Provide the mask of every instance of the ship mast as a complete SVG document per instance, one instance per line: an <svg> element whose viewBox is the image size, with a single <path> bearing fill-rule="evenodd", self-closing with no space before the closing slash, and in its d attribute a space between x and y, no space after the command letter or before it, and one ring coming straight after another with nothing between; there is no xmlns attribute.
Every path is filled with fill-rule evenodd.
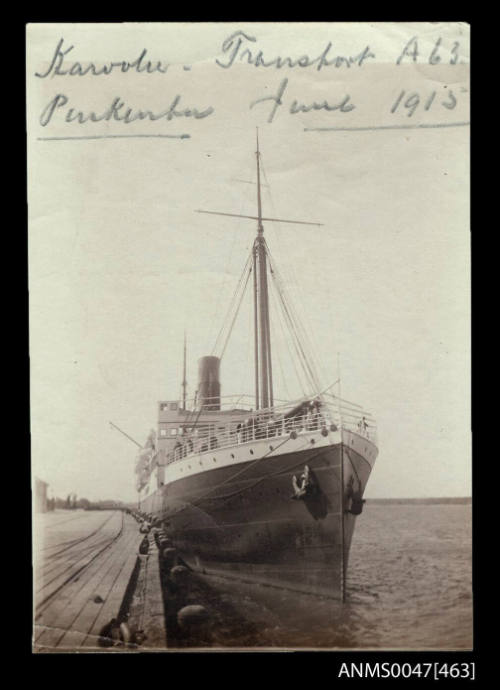
<svg viewBox="0 0 500 690"><path fill-rule="evenodd" d="M261 166L258 133L257 129L256 141L257 145L256 156L257 178L257 216L200 210L196 212L216 215L247 218L257 220L257 233L252 250L254 281L253 279L254 297L254 346L255 368L255 390L256 410L274 406L271 347L268 283L268 251L264 236L264 230L263 221L270 221L309 225L322 226L318 223L262 217L261 177Z"/></svg>
<svg viewBox="0 0 500 690"><path fill-rule="evenodd" d="M182 408L185 412L186 408L186 391L187 387L186 372L186 333L184 330L184 337L183 360L183 375L182 388L183 392L182 397Z"/></svg>
<svg viewBox="0 0 500 690"><path fill-rule="evenodd" d="M256 310L255 321L259 334L256 338L256 344L260 339L260 359L258 347L255 350L256 378L260 379L260 399L256 390L256 409L272 407L274 403L273 398L272 368L269 311L269 299L267 277L267 253L264 238L264 228L262 222L262 210L259 143L257 129L257 148L256 152L257 174L257 203L258 207L257 226L257 235L254 242L254 266L257 272L257 286L258 294L254 296L254 306Z"/></svg>

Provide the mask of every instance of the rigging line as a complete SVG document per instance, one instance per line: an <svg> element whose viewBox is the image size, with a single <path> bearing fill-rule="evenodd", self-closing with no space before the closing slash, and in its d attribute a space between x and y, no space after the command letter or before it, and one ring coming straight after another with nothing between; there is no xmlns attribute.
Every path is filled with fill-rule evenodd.
<svg viewBox="0 0 500 690"><path fill-rule="evenodd" d="M298 315L294 303L291 301L287 301L288 305L296 326L299 337L301 340L306 357L318 389L320 379L318 361L306 328ZM285 299L287 299L286 294L285 295Z"/></svg>
<svg viewBox="0 0 500 690"><path fill-rule="evenodd" d="M271 291L271 295L275 305L275 309L278 319L279 326L280 326L290 359L295 372L296 377L303 395L306 396L306 387L305 387L297 369L293 355L290 348L290 344L282 318L281 306L279 303L275 293L277 289L274 280L270 281L273 288ZM290 395L281 366L281 361L279 358L279 350L278 352L278 360L284 381L288 396L290 397Z"/></svg>
<svg viewBox="0 0 500 690"><path fill-rule="evenodd" d="M290 329L296 340L300 352L299 357L302 356L301 363L302 365L308 373L308 377L315 390L319 390L319 385L314 373L310 365L297 332L293 319L290 314L288 305L281 290L277 290L284 308L285 313L287 317Z"/></svg>
<svg viewBox="0 0 500 690"><path fill-rule="evenodd" d="M248 371L250 371L249 362L249 358L250 346L251 338L246 339L247 346L244 360L245 364L243 367L238 390L242 391L246 389L246 385L245 378ZM248 313L249 317L247 333L252 333L252 310L250 306ZM235 404L235 408L236 407L240 399L239 397Z"/></svg>
<svg viewBox="0 0 500 690"><path fill-rule="evenodd" d="M305 377L306 385L301 384L305 395L305 388L311 384L310 375L304 362L297 342L297 338L293 328L293 323L290 322L289 316L286 311L286 308L283 302L282 297L276 284L279 299L281 300L279 302L285 322L287 325L292 337L291 338L298 360L302 368ZM294 359L291 360L294 362Z"/></svg>
<svg viewBox="0 0 500 690"><path fill-rule="evenodd" d="M226 284L227 274L233 253L234 247L236 243L236 237L237 233L233 231L232 235L232 239L229 252L226 263L226 267L224 273L224 277L220 286L217 296L217 300L214 312L213 319L213 326L217 323L217 316ZM242 212L245 204L245 200L246 199L242 198L240 208L240 216ZM237 225L240 227L242 226L242 220L241 217Z"/></svg>
<svg viewBox="0 0 500 690"><path fill-rule="evenodd" d="M282 238L281 229L276 225L272 224L272 228L277 238L278 242L283 249L287 256L288 261L287 261L285 273L289 273L288 279L288 281L296 293L298 302L301 302L300 293L297 289L299 283L295 269L294 263L291 259L291 257L288 251L288 246L287 242L284 242ZM263 174L269 191L268 192L270 203L274 215L276 215L276 211L274 201L271 190L271 187L268 182L264 166L263 167ZM302 310L306 313L304 309Z"/></svg>
<svg viewBox="0 0 500 690"><path fill-rule="evenodd" d="M290 348L290 338L285 338L291 359L293 365L300 385L305 396L306 392L306 387L303 382L301 378L295 365L295 359L291 353ZM283 317L285 323L288 327L288 330L291 330L290 325L288 321L282 304L281 299L277 300L280 310L281 314ZM292 337L291 340L296 352L297 358L303 369L304 369L301 359L300 352L297 347L296 343L293 336L293 332L291 333ZM271 269L271 274L273 278L272 283L278 295L278 299L280 297L274 274ZM307 383L308 377L307 372L303 371L305 375L306 384ZM285 334L286 337L286 331Z"/></svg>
<svg viewBox="0 0 500 690"><path fill-rule="evenodd" d="M279 281L282 285L282 299L286 304L292 321L297 332L298 342L299 342L312 377L312 381L316 388L319 389L319 378L314 359L311 345L299 317L294 308L293 302L286 297L286 290L283 284L283 279L274 262L274 258L269 251L269 255L273 262L273 269L275 272ZM309 344L309 348L307 348L307 344Z"/></svg>
<svg viewBox="0 0 500 690"><path fill-rule="evenodd" d="M246 262L242 272L238 279L237 283L230 301L224 317L222 321L220 329L211 352L212 356L214 354L218 347L224 331L227 327L227 323L231 313L238 294L241 287L242 280L246 272L247 266L247 262Z"/></svg>
<svg viewBox="0 0 500 690"><path fill-rule="evenodd" d="M274 273L276 278L276 282L279 289L280 296L286 306L289 313L290 319L293 324L298 336L299 334L299 326L300 322L298 318L294 313L292 306L292 302L288 300L286 295L286 291L283 278L275 263L274 258L271 253L268 246L266 245L272 265L272 269Z"/></svg>
<svg viewBox="0 0 500 690"><path fill-rule="evenodd" d="M280 351L279 347L275 348L276 356L277 361L283 383L284 391L286 396L290 399L291 397L288 387L286 377L285 377L281 361ZM275 303L276 300L273 288L270 291L271 300L270 298L270 305L277 314L279 312ZM275 343L278 341L276 331L275 323L273 318L270 323L271 331L272 331L271 335ZM281 324L278 317L278 325L281 326Z"/></svg>
<svg viewBox="0 0 500 690"><path fill-rule="evenodd" d="M310 373L311 379L316 389L319 389L319 378L317 369L312 354L311 347L308 339L306 336L303 326L294 309L294 304L287 298L286 291L283 287L282 298L289 312L291 321L294 325L297 339L304 357L304 359ZM309 343L309 349L307 346Z"/></svg>
<svg viewBox="0 0 500 690"><path fill-rule="evenodd" d="M231 233L232 235L232 239L230 247L230 251L226 262L226 266L222 283L218 292L216 304L213 316L213 325L217 324L217 314L221 303L222 297L226 283L227 275L233 252L236 241L237 232L235 227L235 232ZM243 198L241 202L240 215L245 204L245 199ZM237 225L241 228L242 222L241 217Z"/></svg>
<svg viewBox="0 0 500 690"><path fill-rule="evenodd" d="M182 427L190 426L196 428L198 423L199 418L201 414L203 407L200 402L200 408L197 412L195 407L193 410L189 420L189 424L185 423ZM196 412L196 417L193 424L192 420L194 416Z"/></svg>
<svg viewBox="0 0 500 690"><path fill-rule="evenodd" d="M288 297L286 287L284 283L283 288L283 293L292 317L296 326L298 333L302 339L303 346L306 353L313 372L318 379L317 363L314 350L306 328L297 309L296 304L293 299ZM312 331L310 324L308 328Z"/></svg>
<svg viewBox="0 0 500 690"><path fill-rule="evenodd" d="M289 282L296 296L296 304L301 308L298 310L293 302L292 305L295 312L297 321L302 328L302 336L308 347L308 353L316 371L316 375L318 375L318 371L322 371L322 367L312 342L307 334L307 330L303 328L299 312L302 312L302 318L311 332L312 332L311 324L308 317L308 313L302 301L300 292L297 288L299 283L293 262L287 250L287 244L281 240L281 232L278 226L272 223L271 226L277 238L279 244L284 250L288 258L287 272L289 273ZM276 216L276 211L270 185L268 181L264 165L262 165L262 171L268 190L268 195L273 213Z"/></svg>
<svg viewBox="0 0 500 690"><path fill-rule="evenodd" d="M220 356L221 361L224 354L235 323L237 317L239 313L241 306L248 284L250 276L252 273L253 267L251 262L248 271L246 280L242 289L240 298L237 306L235 310L233 318L227 334Z"/></svg>
<svg viewBox="0 0 500 690"><path fill-rule="evenodd" d="M229 318L233 308L238 295L240 289L247 271L249 262L251 262L252 257L252 253L250 253L246 261L242 272L240 276L232 297L228 308L212 351L212 356L217 349L224 330L227 326L227 322Z"/></svg>

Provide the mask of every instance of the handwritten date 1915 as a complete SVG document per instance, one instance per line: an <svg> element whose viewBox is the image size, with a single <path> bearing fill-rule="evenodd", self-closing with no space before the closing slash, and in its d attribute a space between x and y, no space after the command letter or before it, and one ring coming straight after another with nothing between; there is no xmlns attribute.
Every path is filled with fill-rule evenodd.
<svg viewBox="0 0 500 690"><path fill-rule="evenodd" d="M412 117L416 109L422 104L425 111L429 111L432 106L438 103L443 107L449 110L453 110L457 104L457 99L451 89L446 92L446 96L443 101L440 97L436 102L437 91L435 90L425 97L421 96L418 92L413 92L409 94L404 90L400 92L390 111L393 114L405 107L407 112L407 116Z"/></svg>

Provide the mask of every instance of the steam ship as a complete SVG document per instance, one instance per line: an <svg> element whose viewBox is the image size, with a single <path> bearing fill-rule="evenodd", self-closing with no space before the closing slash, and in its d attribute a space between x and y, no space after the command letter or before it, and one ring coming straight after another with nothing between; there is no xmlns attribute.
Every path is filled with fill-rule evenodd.
<svg viewBox="0 0 500 690"><path fill-rule="evenodd" d="M221 356L204 356L198 362L198 385L195 400L186 401L186 343L184 339L183 399L158 402L158 430L152 433L137 458L136 473L139 510L147 516L160 519L187 563L193 568L205 572L222 572L229 577L241 576L288 589L343 600L350 547L357 515L363 511L363 494L378 453L375 419L359 405L341 399L340 380L322 390L313 366L306 356L307 335L299 326L264 235L264 222L321 224L264 217L262 211L262 163L257 132L256 169L257 214L253 216L219 212L223 215L256 220L257 233L233 299L232 324L247 286L253 286L254 395L221 396L220 372ZM276 289L279 307L304 373L310 383L311 394L294 401L274 400L269 291L271 282Z"/></svg>

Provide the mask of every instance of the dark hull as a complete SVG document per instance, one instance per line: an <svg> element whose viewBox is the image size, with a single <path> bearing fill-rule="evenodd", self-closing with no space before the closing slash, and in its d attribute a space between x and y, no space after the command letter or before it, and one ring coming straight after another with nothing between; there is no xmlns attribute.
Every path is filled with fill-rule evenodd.
<svg viewBox="0 0 500 690"><path fill-rule="evenodd" d="M198 569L215 570L266 583L336 598L342 598L351 543L356 517L348 511L351 506L350 492L353 485L363 491L371 471L371 464L344 441L340 444L291 452L267 458L262 462L249 462L204 472L172 482L142 502L141 509L161 517L176 546L190 565ZM313 472L318 488L314 494L301 500L293 499L292 476L300 474L306 463Z"/></svg>

